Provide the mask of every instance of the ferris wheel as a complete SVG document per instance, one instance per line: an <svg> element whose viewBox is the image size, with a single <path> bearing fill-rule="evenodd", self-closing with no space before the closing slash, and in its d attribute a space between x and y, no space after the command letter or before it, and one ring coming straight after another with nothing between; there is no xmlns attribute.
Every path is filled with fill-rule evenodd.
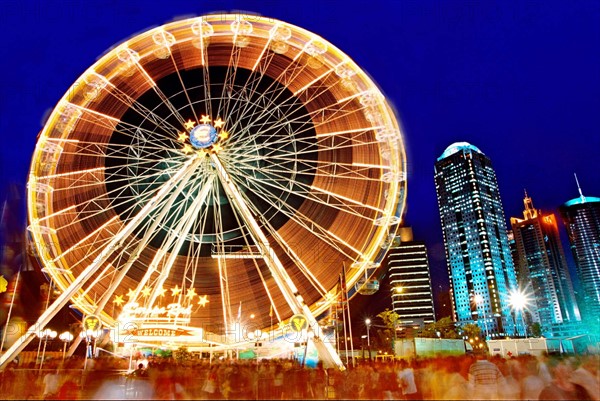
<svg viewBox="0 0 600 401"><path fill-rule="evenodd" d="M59 308L69 302L84 313L98 315L107 326L143 311L162 312L172 306L188 325L223 330L243 315L252 315L255 325L266 330L300 312L312 322L326 312L337 296L340 271L345 264L348 286L363 285L381 261L395 233L405 204L406 163L401 132L393 112L377 86L348 56L317 35L287 23L268 18L235 14L214 14L170 23L137 35L113 48L82 74L56 106L39 136L33 157L28 186L29 229L44 267L63 294L40 319L39 326L44 326Z"/></svg>

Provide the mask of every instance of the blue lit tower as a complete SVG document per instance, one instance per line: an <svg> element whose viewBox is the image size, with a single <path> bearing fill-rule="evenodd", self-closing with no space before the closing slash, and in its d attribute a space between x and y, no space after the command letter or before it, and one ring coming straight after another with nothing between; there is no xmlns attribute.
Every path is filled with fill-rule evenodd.
<svg viewBox="0 0 600 401"><path fill-rule="evenodd" d="M453 298L453 308L457 322L461 324L477 323L489 337L501 337L507 335L513 336L516 330L509 301L511 293L517 289L516 275L508 240L505 220L496 178L490 159L476 147L466 142L458 142L449 146L437 160L435 164L435 182Z"/></svg>
<svg viewBox="0 0 600 401"><path fill-rule="evenodd" d="M556 217L551 213L544 213L540 210L534 208L532 199L525 193L523 218L511 217L511 225L513 230L517 256L514 263L518 266L520 287L533 295L528 310L534 322L539 322L546 337L567 336L579 334L573 330L580 318L579 310L575 297L568 267L560 239Z"/></svg>
<svg viewBox="0 0 600 401"><path fill-rule="evenodd" d="M559 209L568 233L571 249L575 260L577 274L581 288L580 301L579 303L582 315L582 320L588 329L595 334L599 334L600 304L600 197L584 197L578 182L577 184L580 196L565 203Z"/></svg>

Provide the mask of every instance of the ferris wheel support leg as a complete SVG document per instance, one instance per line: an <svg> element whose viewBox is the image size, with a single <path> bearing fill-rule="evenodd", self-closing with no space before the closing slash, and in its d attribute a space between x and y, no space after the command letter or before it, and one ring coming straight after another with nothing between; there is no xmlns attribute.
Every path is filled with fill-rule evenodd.
<svg viewBox="0 0 600 401"><path fill-rule="evenodd" d="M149 241L149 236L156 229L175 201L185 185L186 181L185 179L181 179L176 188L171 195L160 214L155 220L140 243L139 243L129 259L121 268L117 277L113 281L108 290L104 292L94 312L96 315L100 314L129 270L135 260L136 260L141 249L146 246ZM77 336L70 347L67 353L67 357L71 357L75 350L76 350L82 339L80 336ZM188 169L184 178L188 177L193 173L193 169ZM88 288L92 287L100 280L99 276Z"/></svg>
<svg viewBox="0 0 600 401"><path fill-rule="evenodd" d="M151 198L138 214L131 219L113 238L94 260L41 315L37 322L28 329L25 334L18 339L0 358L0 371L20 352L31 342L38 332L44 328L51 320L71 299L81 288L97 271L100 267L108 258L123 239L134 231L134 230L143 220L149 213L169 192L179 181L184 174L195 168L199 163L199 159L194 158L188 161L166 182L153 198Z"/></svg>
<svg viewBox="0 0 600 401"><path fill-rule="evenodd" d="M326 366L336 366L341 370L345 369L344 365L335 349L328 343L323 340L323 337L317 321L309 307L305 304L303 298L287 273L283 265L277 256L272 250L266 237L245 201L236 185L231 179L220 160L216 154L210 154L220 180L234 207L241 215L247 226L252 234L254 240L261 250L262 255L274 279L291 309L296 314L302 313L306 318L310 329L314 335L313 340L319 354Z"/></svg>
<svg viewBox="0 0 600 401"><path fill-rule="evenodd" d="M192 205L186 212L181 220L171 234L168 236L166 244L163 245L163 249L170 249L169 257L160 272L158 278L147 303L148 308L152 307L156 301L160 291L169 275L169 273L179 253L187 238L187 234L190 230L195 222L194 216L200 215L200 210L207 198L208 194L212 188L212 182L205 182L200 193L197 197ZM155 268L164 256L162 253L153 268ZM170 247L175 242L174 248Z"/></svg>

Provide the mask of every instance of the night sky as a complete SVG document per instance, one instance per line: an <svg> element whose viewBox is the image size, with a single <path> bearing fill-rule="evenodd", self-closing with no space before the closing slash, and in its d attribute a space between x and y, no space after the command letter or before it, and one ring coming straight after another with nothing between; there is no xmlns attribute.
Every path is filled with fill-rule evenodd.
<svg viewBox="0 0 600 401"><path fill-rule="evenodd" d="M600 196L598 165L600 154L600 1L557 2L549 1L506 2L502 1L371 1L355 3L348 1L320 1L275 2L263 1L171 1L43 2L4 1L0 13L2 82L0 86L0 187L3 197L9 181L25 185L30 159L45 115L64 94L72 83L109 48L134 34L177 18L217 11L249 11L295 24L324 37L356 61L378 84L396 110L402 123L408 158L408 204L406 222L414 227L415 238L427 241L434 284L447 287L447 276L433 176L433 164L447 146L456 141L469 141L490 157L495 167L507 220L512 216L522 216L523 188L527 189L537 208L552 210L578 195L573 173L577 173L585 195Z"/></svg>

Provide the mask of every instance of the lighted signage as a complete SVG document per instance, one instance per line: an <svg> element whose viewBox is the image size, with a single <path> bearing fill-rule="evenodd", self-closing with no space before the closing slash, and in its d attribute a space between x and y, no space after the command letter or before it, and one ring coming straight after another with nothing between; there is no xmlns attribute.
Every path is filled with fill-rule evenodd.
<svg viewBox="0 0 600 401"><path fill-rule="evenodd" d="M308 328L308 322L305 316L301 314L298 314L293 316L290 320L290 326L292 331L299 332Z"/></svg>

